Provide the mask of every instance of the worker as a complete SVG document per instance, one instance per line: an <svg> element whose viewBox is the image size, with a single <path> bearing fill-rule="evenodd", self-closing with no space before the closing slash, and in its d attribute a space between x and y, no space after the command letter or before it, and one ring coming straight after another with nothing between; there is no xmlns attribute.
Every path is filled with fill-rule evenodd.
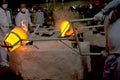
<svg viewBox="0 0 120 80"><path fill-rule="evenodd" d="M21 5L20 3L20 6L18 14L16 15L15 22L16 26L18 26L22 28L28 33L28 28L29 24L31 27L33 25L31 21L29 10L26 8L26 4L22 3Z"/></svg>
<svg viewBox="0 0 120 80"><path fill-rule="evenodd" d="M2 40L5 35L9 30L10 25L12 24L10 12L7 8L8 6L8 2L5 0L1 0L0 3L1 1L0 8L0 40ZM4 68L9 67L9 63L7 59L8 54L9 53L5 51L3 47L0 46L0 68Z"/></svg>
<svg viewBox="0 0 120 80"><path fill-rule="evenodd" d="M44 18L44 12L43 14L42 10L40 6L37 10L37 12L35 14L35 21L34 19L35 23L35 24L39 24L41 28L42 26L43 28Z"/></svg>
<svg viewBox="0 0 120 80"><path fill-rule="evenodd" d="M102 20L100 21L104 20L104 26L106 41L106 50L108 53L108 55L105 62L103 74L103 80L120 80L120 34L119 36L120 30L120 0L113 0L111 1L98 13L93 17L97 20Z"/></svg>
<svg viewBox="0 0 120 80"><path fill-rule="evenodd" d="M1 0L0 9L0 28L3 34L5 35L9 30L9 28L12 24L10 11L7 9L8 5L8 2L5 0Z"/></svg>

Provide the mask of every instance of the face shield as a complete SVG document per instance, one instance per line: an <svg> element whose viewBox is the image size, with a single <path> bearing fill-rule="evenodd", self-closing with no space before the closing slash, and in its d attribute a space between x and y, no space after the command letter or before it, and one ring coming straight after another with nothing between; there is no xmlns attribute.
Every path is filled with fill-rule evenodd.
<svg viewBox="0 0 120 80"><path fill-rule="evenodd" d="M22 12L26 12L26 8L22 8L21 10Z"/></svg>
<svg viewBox="0 0 120 80"><path fill-rule="evenodd" d="M2 6L5 10L8 6L8 4L3 4Z"/></svg>

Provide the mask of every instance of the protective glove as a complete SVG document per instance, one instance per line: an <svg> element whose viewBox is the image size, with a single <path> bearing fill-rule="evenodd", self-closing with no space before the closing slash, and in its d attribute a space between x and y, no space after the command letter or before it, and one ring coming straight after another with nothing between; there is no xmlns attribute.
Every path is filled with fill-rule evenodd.
<svg viewBox="0 0 120 80"><path fill-rule="evenodd" d="M103 21L104 17L104 16L102 12L97 13L94 17L94 19L99 21Z"/></svg>

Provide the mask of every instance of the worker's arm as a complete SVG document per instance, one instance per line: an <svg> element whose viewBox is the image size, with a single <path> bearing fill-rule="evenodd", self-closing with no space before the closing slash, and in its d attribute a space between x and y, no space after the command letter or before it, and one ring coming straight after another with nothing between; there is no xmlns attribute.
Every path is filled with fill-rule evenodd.
<svg viewBox="0 0 120 80"><path fill-rule="evenodd" d="M120 0L113 0L109 3L107 4L109 5L107 5L98 13L94 16L94 19L97 20L103 21L104 19L104 15L108 15L111 11L119 6L120 6Z"/></svg>
<svg viewBox="0 0 120 80"><path fill-rule="evenodd" d="M110 12L114 9L120 5L120 0L111 0L113 1L109 2L107 6L105 6L102 10L103 14L106 14L104 15L109 14L109 12Z"/></svg>

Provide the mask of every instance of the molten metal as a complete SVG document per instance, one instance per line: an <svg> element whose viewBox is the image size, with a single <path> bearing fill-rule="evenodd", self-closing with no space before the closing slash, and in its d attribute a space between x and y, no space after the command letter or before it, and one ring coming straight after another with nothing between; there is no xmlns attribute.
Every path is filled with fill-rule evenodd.
<svg viewBox="0 0 120 80"><path fill-rule="evenodd" d="M69 22L67 21L65 21L61 23L60 28L61 33L61 37L70 36L73 34L73 30Z"/></svg>
<svg viewBox="0 0 120 80"><path fill-rule="evenodd" d="M27 33L26 32L26 31L19 27L16 27L13 29L8 33L6 35L2 42L2 44L5 48L6 49L10 52L14 51L15 49L19 47L23 44L24 44L26 43L21 40L29 38L28 37Z"/></svg>

